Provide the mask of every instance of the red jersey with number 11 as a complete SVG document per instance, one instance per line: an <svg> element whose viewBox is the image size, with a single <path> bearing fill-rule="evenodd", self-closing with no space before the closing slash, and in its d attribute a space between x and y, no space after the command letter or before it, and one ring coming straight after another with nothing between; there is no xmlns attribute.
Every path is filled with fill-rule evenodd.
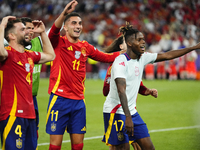
<svg viewBox="0 0 200 150"><path fill-rule="evenodd" d="M78 100L84 99L84 83L86 75L86 62L88 57L98 61L105 62L109 63L114 61L115 57L116 57L120 54L119 52L108 54L101 52L93 46L88 43L89 42L84 41L80 41L76 43L70 43L67 38L66 36L60 36L60 28L57 28L54 23L51 29L49 35L50 40L54 48L55 54L56 54L56 58L54 60L51 64L50 82L49 87L49 93L53 93L60 96L71 99Z"/></svg>
<svg viewBox="0 0 200 150"><path fill-rule="evenodd" d="M8 57L2 62L0 62L0 84L1 92L0 113L0 121L5 120L9 115L23 118L34 119L35 117L35 113L33 101L32 96L32 75L34 64L39 62L41 56L39 52L27 51L26 50L23 54L17 51L9 46L7 47L6 48L8 53Z"/></svg>

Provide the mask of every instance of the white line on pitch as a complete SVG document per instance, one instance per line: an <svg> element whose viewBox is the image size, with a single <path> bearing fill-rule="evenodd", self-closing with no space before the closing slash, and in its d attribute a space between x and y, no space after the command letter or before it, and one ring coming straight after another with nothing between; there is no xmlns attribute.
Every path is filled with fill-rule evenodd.
<svg viewBox="0 0 200 150"><path fill-rule="evenodd" d="M172 128L163 129L151 130L149 131L150 133L159 132L173 131L177 130L192 129L196 128L200 128L200 126L190 126L186 127L182 127ZM94 136L96 137L92 137L84 138L84 140L88 140L95 139L103 138L103 136ZM49 145L49 143L40 143L42 144L38 144L38 146ZM61 143L66 143L70 142L70 140L66 140Z"/></svg>

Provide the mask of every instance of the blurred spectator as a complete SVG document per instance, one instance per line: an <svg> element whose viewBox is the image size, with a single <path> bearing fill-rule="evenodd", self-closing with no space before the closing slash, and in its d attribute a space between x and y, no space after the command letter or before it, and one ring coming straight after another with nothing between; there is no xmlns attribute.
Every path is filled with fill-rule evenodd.
<svg viewBox="0 0 200 150"><path fill-rule="evenodd" d="M99 72L98 61L96 61L90 58L89 57L87 61L89 62L87 63L91 65L91 73L89 78L96 79L98 79L99 78L98 73Z"/></svg>
<svg viewBox="0 0 200 150"><path fill-rule="evenodd" d="M186 73L185 67L186 61L186 57L185 59L186 55L185 55L183 56L182 56L178 58L177 69L178 75L180 79L186 79L187 75L186 77L187 74ZM177 48L180 49L184 48L189 44L185 44L189 42L188 41L186 38L182 40L181 43L181 45Z"/></svg>
<svg viewBox="0 0 200 150"><path fill-rule="evenodd" d="M196 71L196 66L195 62L197 58L197 54L196 51L193 51L187 54L186 55L186 69L187 79L191 79L192 80L196 79L197 69ZM195 40L191 37L189 39L189 43L188 47L192 46L196 44Z"/></svg>
<svg viewBox="0 0 200 150"><path fill-rule="evenodd" d="M199 30L200 22L200 0L160 0L112 0L80 0L76 10L82 17L84 29L80 39L83 40L87 40L91 44L102 47L102 48L108 46L113 40L118 32L118 28L122 26L127 21L142 32L144 33L147 47L154 47L156 52L161 46L161 51L167 52L171 49L178 49L182 43L186 46L188 45L187 40L184 40L183 37L192 38L196 42L200 40L200 28ZM71 0L4 0L0 0L0 19L8 15L13 15L19 17L29 17L33 19L42 20L48 29L52 26L53 22L58 16L64 8L64 6ZM160 66L168 67L167 63ZM159 44L155 45L155 40ZM159 69L155 65L155 69ZM178 70L180 66L176 66ZM162 77L164 79L164 72Z"/></svg>
<svg viewBox="0 0 200 150"><path fill-rule="evenodd" d="M154 64L147 64L145 67L144 72L145 70L145 78L148 80L153 80L155 78L154 75Z"/></svg>
<svg viewBox="0 0 200 150"><path fill-rule="evenodd" d="M169 71L168 69L169 75L169 80L177 80L178 76L177 75L176 65L176 61L174 60L170 60L169 63Z"/></svg>

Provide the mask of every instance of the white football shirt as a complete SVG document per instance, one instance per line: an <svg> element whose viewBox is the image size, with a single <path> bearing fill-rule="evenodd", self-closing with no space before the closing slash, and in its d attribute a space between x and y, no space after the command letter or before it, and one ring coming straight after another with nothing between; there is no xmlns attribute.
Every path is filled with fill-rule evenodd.
<svg viewBox="0 0 200 150"><path fill-rule="evenodd" d="M136 101L138 93L138 92L142 78L144 67L146 64L150 63L154 63L157 57L157 53L149 53L145 52L140 58L139 60L135 59L130 59L130 58L127 53L119 55L115 60L113 63L111 72L110 89L109 93L104 104L103 111L103 112L107 113L111 113L112 110L119 104L121 104L118 93L117 88L115 81L116 78L125 78L126 82L126 94L128 102L128 105L131 115L135 114L137 112L136 107ZM119 107L116 112L118 114L124 114L122 107Z"/></svg>

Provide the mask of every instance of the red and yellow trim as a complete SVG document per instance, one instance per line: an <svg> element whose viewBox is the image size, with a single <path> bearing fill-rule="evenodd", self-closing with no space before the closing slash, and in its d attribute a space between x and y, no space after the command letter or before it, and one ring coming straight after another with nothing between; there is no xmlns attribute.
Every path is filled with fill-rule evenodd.
<svg viewBox="0 0 200 150"><path fill-rule="evenodd" d="M58 88L60 82L61 76L61 67L59 65L59 72L57 80L55 85L52 91L54 94Z"/></svg>
<svg viewBox="0 0 200 150"><path fill-rule="evenodd" d="M105 134L105 137L106 145L108 145L108 139L109 139L112 128L112 126L115 114L118 108L121 107L121 104L119 104L115 106L111 112L110 116L109 123L107 130Z"/></svg>

